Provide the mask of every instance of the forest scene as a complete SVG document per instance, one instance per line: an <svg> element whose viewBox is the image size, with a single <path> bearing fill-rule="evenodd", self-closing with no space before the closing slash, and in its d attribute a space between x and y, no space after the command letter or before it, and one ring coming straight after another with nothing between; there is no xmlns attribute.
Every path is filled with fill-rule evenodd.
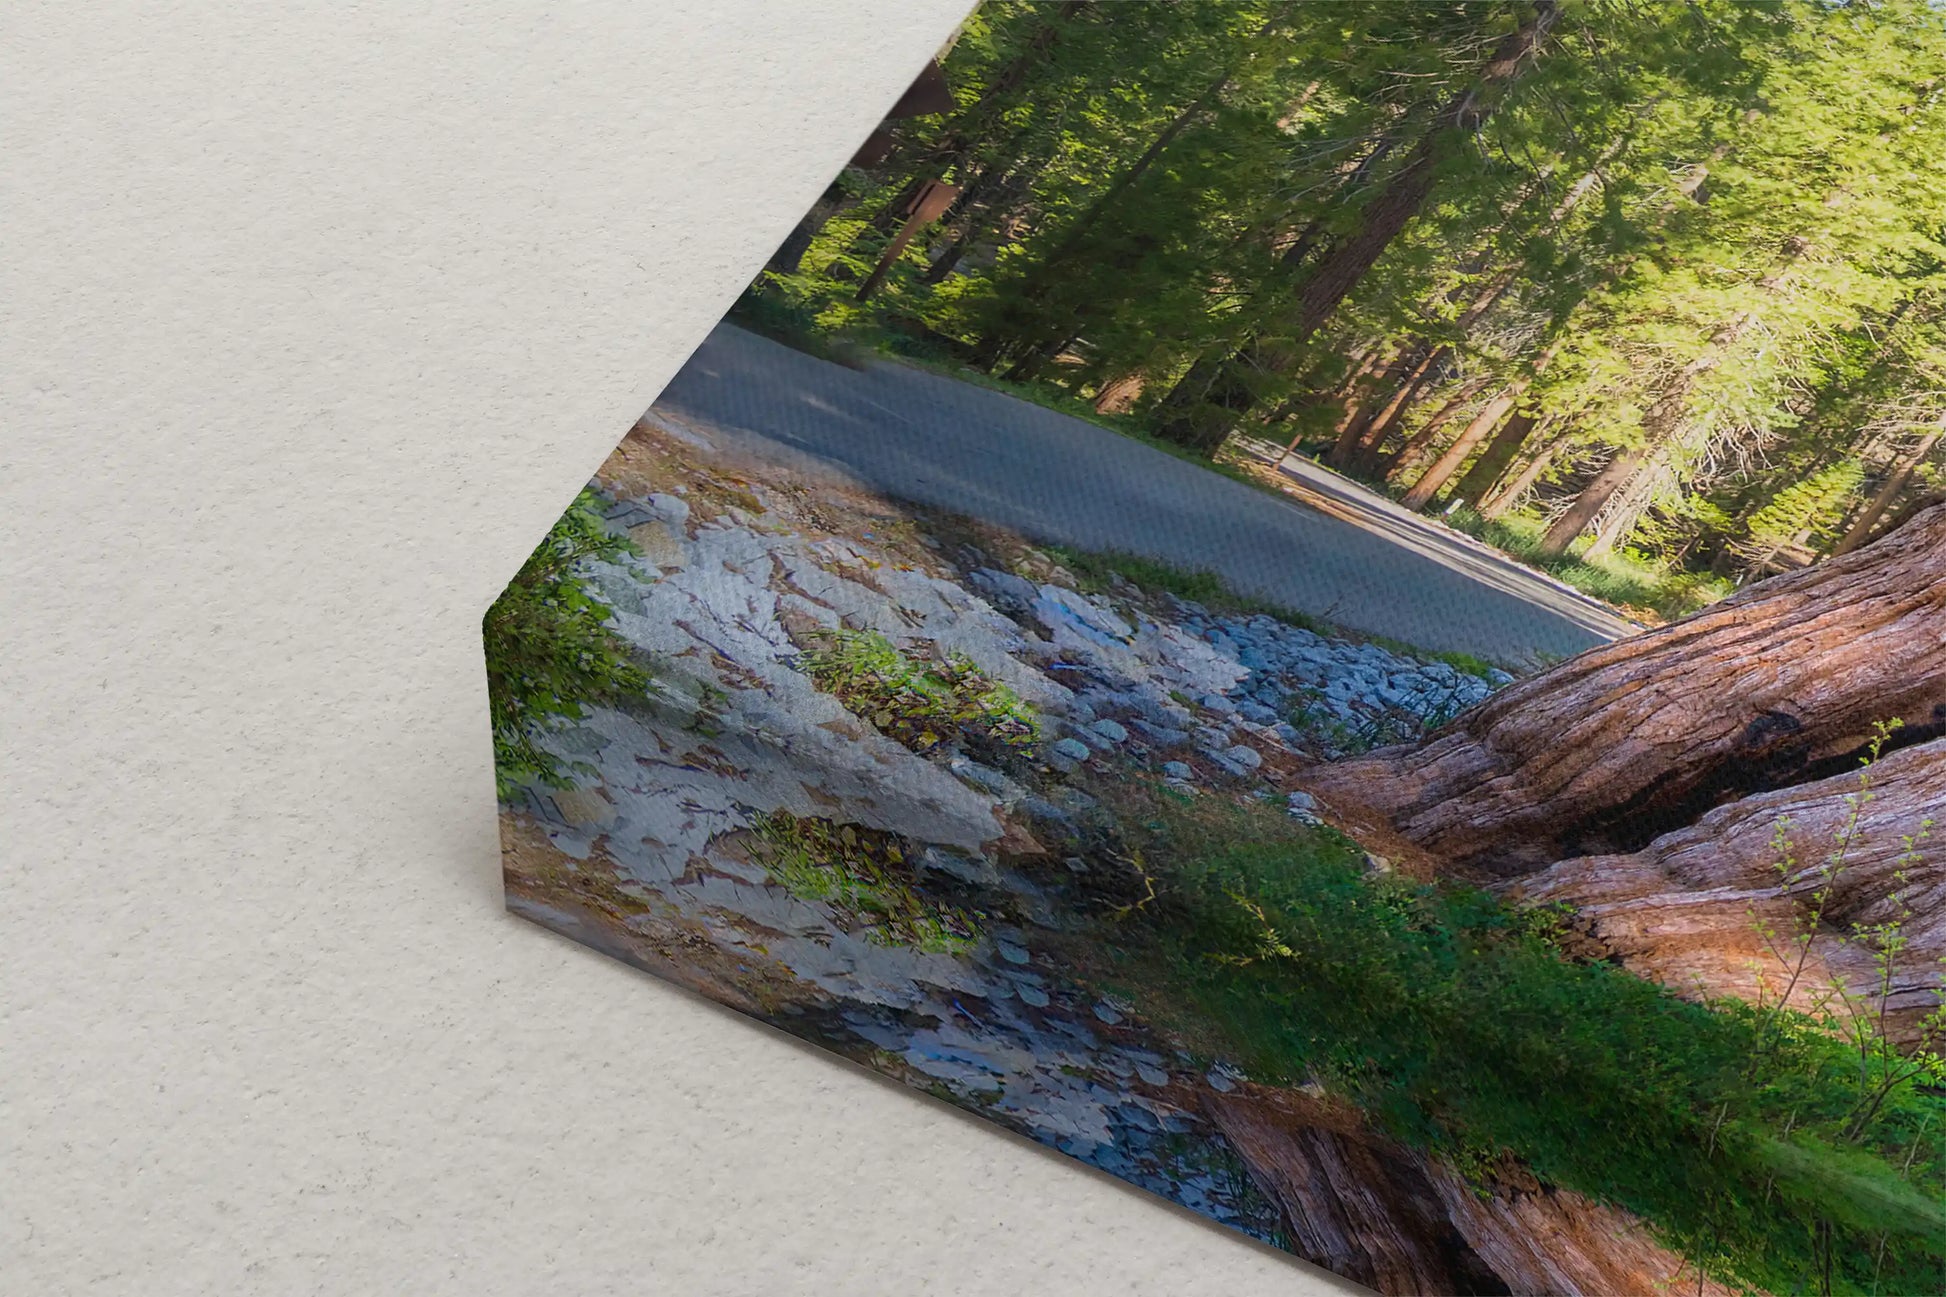
<svg viewBox="0 0 1946 1297"><path fill-rule="evenodd" d="M1928 0L1244 0L992 0L976 9L796 226L511 582L484 622L508 903L518 913L1384 1294L1946 1293L1946 10Z"/></svg>

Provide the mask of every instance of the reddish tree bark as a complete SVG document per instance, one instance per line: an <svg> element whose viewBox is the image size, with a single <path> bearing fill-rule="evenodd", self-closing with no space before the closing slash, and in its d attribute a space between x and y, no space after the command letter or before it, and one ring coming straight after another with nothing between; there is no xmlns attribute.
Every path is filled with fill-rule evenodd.
<svg viewBox="0 0 1946 1297"><path fill-rule="evenodd" d="M1340 1108L1293 1093L1255 1087L1205 1100L1205 1110L1243 1161L1252 1180L1282 1211L1293 1248L1299 1255L1384 1293L1411 1297L1434 1293L1600 1294L1604 1297L1659 1297L1672 1291L1706 1297L1730 1297L1722 1285L1687 1275L1682 1259L1656 1242L1642 1222L1615 1208L1535 1182L1499 1183L1488 1193L1424 1153L1398 1145Z"/></svg>
<svg viewBox="0 0 1946 1297"><path fill-rule="evenodd" d="M1556 339L1537 357L1528 373L1515 380L1486 404L1455 440L1426 470L1402 499L1403 506L1416 510L1423 509L1437 493L1458 471L1499 422L1513 409L1535 378L1545 371L1559 349L1562 339Z"/></svg>
<svg viewBox="0 0 1946 1297"><path fill-rule="evenodd" d="M1909 486L1918 467L1946 434L1946 415L1942 415L1935 427L1922 437L1918 445L1897 461L1883 486L1868 503L1833 550L1833 554L1844 554L1856 549L1866 541L1899 496Z"/></svg>
<svg viewBox="0 0 1946 1297"><path fill-rule="evenodd" d="M1301 1096L1266 1091L1212 1096L1204 1107L1245 1164L1252 1180L1281 1209L1293 1250L1304 1258L1384 1294L1411 1297L1415 1294L1505 1291L1452 1224L1421 1158L1369 1131L1356 1116Z"/></svg>
<svg viewBox="0 0 1946 1297"><path fill-rule="evenodd" d="M1946 941L1946 824L1936 825L1941 843L1908 857L1907 842L1927 840L1927 820L1946 816L1946 739L1937 739L1887 755L1868 772L1852 769L1812 783L1751 796L1713 810L1694 824L1660 837L1640 852L1569 859L1509 886L1510 895L1525 902L1564 902L1573 906L1585 933L1632 971L1699 998L1735 996L1812 1011L1836 983L1861 1000L1894 1042L1914 1043L1926 1016L1938 1003ZM1889 987L1881 986L1871 949L1849 936L1855 926L1899 922L1907 944L1897 954ZM1811 917L1812 894L1830 884L1801 970L1790 937ZM1781 825L1797 865L1788 882L1779 874ZM1863 772L1870 774L1870 795L1852 819ZM1824 872L1840 840L1845 844L1836 867ZM1781 937L1765 941L1757 920Z"/></svg>
<svg viewBox="0 0 1946 1297"><path fill-rule="evenodd" d="M1516 505L1554 463L1564 448L1565 442L1557 440L1546 444L1528 460L1522 469L1503 485L1497 485L1480 500L1478 510L1483 518L1490 520L1500 517Z"/></svg>
<svg viewBox="0 0 1946 1297"><path fill-rule="evenodd" d="M1454 495L1470 506L1478 507L1501 481L1538 421L1538 417L1530 411L1516 409L1500 426L1455 488Z"/></svg>
<svg viewBox="0 0 1946 1297"><path fill-rule="evenodd" d="M1398 406L1407 385L1433 359L1433 349L1423 342L1409 342L1399 350L1374 383L1374 391L1394 390L1394 395L1382 404L1368 404L1339 424L1337 439L1325 459L1335 467L1348 468L1357 460L1365 438L1373 424Z"/></svg>
<svg viewBox="0 0 1946 1297"><path fill-rule="evenodd" d="M1698 378L1722 365L1729 351L1758 317L1754 309L1740 312L1715 330L1701 351L1671 379L1642 417L1642 439L1638 445L1619 451L1607 466L1581 491L1545 534L1538 548L1543 555L1561 557L1601 511L1673 438L1688 410L1689 398ZM1758 285L1763 294L1774 294L1783 284L1789 267L1808 245L1795 235L1786 244L1778 262ZM1604 540L1613 540L1616 529L1610 528Z"/></svg>
<svg viewBox="0 0 1946 1297"><path fill-rule="evenodd" d="M1827 777L1851 766L1878 721L1902 720L1901 744L1946 734L1946 506L1935 506L1868 547L1806 569L1770 579L1688 619L1590 651L1504 690L1424 743L1316 769L1304 782L1343 818L1398 835L1446 863L1500 877L1528 873L1570 856L1633 851L1738 796Z"/></svg>
<svg viewBox="0 0 1946 1297"><path fill-rule="evenodd" d="M1431 128L1421 136L1412 154L1361 212L1358 228L1319 254L1297 290L1286 317L1289 321L1287 340L1279 345L1285 353L1298 348L1324 325L1428 200L1453 139L1476 132L1494 112L1499 95L1520 75L1560 15L1555 0L1537 0L1530 15L1500 42L1469 88L1441 109ZM1229 430L1213 431L1195 409L1184 408L1158 426L1161 435L1182 445L1213 451ZM1197 393L1192 388L1181 403L1173 392L1167 405L1187 407ZM1249 409L1249 399L1237 399L1230 408L1238 412Z"/></svg>
<svg viewBox="0 0 1946 1297"><path fill-rule="evenodd" d="M1385 465L1384 479L1390 484L1401 481L1421 465L1437 443L1441 430L1486 386L1487 378L1477 378L1461 384L1443 405L1433 413Z"/></svg>
<svg viewBox="0 0 1946 1297"><path fill-rule="evenodd" d="M1120 376L1102 384L1094 399L1094 407L1099 414L1126 413L1139 398L1144 387L1144 377L1139 371Z"/></svg>
<svg viewBox="0 0 1946 1297"><path fill-rule="evenodd" d="M1450 135L1468 135L1485 123L1495 107L1494 91L1517 78L1559 16L1554 0L1539 0L1531 16L1503 40L1479 75L1476 84L1443 112L1434 130L1423 136L1412 156L1365 209L1358 229L1320 258L1315 269L1299 289L1294 309L1295 337L1301 341L1317 331L1355 287L1429 198Z"/></svg>

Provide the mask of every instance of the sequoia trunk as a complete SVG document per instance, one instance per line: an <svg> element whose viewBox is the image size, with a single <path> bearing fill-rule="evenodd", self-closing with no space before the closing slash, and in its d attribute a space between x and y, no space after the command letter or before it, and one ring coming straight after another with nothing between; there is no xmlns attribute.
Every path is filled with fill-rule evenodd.
<svg viewBox="0 0 1946 1297"><path fill-rule="evenodd" d="M1521 901L1570 903L1603 954L1684 994L1777 1001L1788 992L1793 1006L1808 1011L1829 999L1834 981L1876 1014L1882 1007L1886 1035L1901 1043L1917 1040L1923 1019L1939 1002L1941 960L1946 957L1946 867L1911 856L1908 844L1926 839L1929 819L1946 813L1946 739L1937 739L1887 755L1868 771L1848 770L1816 782L1744 798L1658 839L1637 853L1569 859L1518 882L1512 890ZM1872 950L1851 935L1856 928L1897 923L1906 944L1894 956L1889 985L1881 982ZM1818 920L1802 970L1788 938L1811 916ZM1780 829L1796 867L1781 871ZM1870 799L1853 803L1869 776ZM1758 921L1785 940L1763 938ZM1821 903L1811 894L1829 887Z"/></svg>
<svg viewBox="0 0 1946 1297"><path fill-rule="evenodd" d="M1213 1098L1206 1104L1209 1115L1244 1162L1252 1181L1282 1210L1294 1252L1384 1294L1513 1293L1601 1294L1605 1297L1655 1297L1673 1291L1705 1297L1729 1297L1727 1288L1689 1273L1682 1259L1656 1242L1642 1222L1613 1207L1537 1183L1497 1184L1487 1193L1434 1159L1394 1143L1348 1113L1295 1093L1254 1088Z"/></svg>
<svg viewBox="0 0 1946 1297"><path fill-rule="evenodd" d="M1342 816L1400 836L1444 862L1503 877L1531 872L1570 856L1634 851L1735 797L1827 777L1852 765L1878 721L1904 721L1899 744L1946 732L1946 506L1934 506L1861 551L1760 583L1690 618L1583 654L1506 689L1418 747L1392 749L1313 771L1305 783Z"/></svg>

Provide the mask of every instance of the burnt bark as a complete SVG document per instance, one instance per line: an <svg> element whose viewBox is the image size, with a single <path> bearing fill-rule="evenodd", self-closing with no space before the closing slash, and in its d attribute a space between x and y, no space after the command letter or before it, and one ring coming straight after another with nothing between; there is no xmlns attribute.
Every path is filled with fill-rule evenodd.
<svg viewBox="0 0 1946 1297"><path fill-rule="evenodd" d="M1304 782L1341 816L1401 837L1447 864L1502 877L1529 873L1570 856L1634 851L1737 797L1829 777L1854 763L1878 721L1905 722L1895 745L1923 740L1946 722L1946 506L1935 506L1867 548L1771 579L1686 619L1585 653L1502 691L1424 743L1320 768Z"/></svg>

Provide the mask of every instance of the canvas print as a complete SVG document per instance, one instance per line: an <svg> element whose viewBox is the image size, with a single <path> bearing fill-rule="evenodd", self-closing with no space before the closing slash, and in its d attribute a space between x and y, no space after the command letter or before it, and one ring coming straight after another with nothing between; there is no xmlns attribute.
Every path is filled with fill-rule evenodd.
<svg viewBox="0 0 1946 1297"><path fill-rule="evenodd" d="M1227 3L993 2L978 8L851 158L515 576L484 622L508 903L520 915L1385 1294L1942 1293L1946 1282L1946 276L1946 11L1927 0L1237 0Z"/></svg>

